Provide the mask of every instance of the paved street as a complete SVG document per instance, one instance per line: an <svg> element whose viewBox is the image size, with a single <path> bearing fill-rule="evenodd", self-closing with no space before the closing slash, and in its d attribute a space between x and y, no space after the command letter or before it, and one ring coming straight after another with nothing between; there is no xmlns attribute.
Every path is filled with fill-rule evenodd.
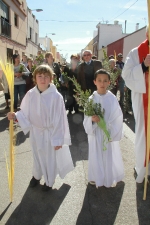
<svg viewBox="0 0 150 225"><path fill-rule="evenodd" d="M28 135L24 136L19 127L15 127L16 135L15 160L15 172L14 191L13 202L10 204L8 184L5 157L5 151L8 155L9 142L8 123L6 116L7 111L4 110L4 97L0 97L0 225L46 225L50 224L55 225L124 225L150 225L150 186L148 187L147 200L143 202L143 184L136 184L134 176L133 168L135 164L134 149L134 123L133 116L127 114L124 119L124 138L120 141L125 169L125 179L114 188L109 188L101 187L97 189L93 186L89 185L87 181L88 147L87 142L87 138L82 125L82 114L68 115L72 140L71 153L74 161L75 169L62 180L58 176L52 190L53 191L45 193L40 190L44 181L42 180L40 185L34 189L28 187L32 174L32 155Z"/></svg>

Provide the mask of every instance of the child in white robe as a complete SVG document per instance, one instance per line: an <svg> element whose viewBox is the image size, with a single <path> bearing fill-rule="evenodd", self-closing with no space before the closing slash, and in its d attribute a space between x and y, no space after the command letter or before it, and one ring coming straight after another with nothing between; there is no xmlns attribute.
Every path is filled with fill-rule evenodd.
<svg viewBox="0 0 150 225"><path fill-rule="evenodd" d="M42 176L44 177L45 183L42 189L45 191L52 189L57 173L62 179L69 172L74 168L69 148L71 142L69 128L63 99L61 95L57 90L55 86L52 82L53 71L46 65L41 65L36 68L33 74L33 78L36 85L33 89L29 90L23 99L20 108L21 110L15 113L8 112L8 120L12 119L17 120L25 135L30 131L30 139L33 155L33 176L30 182L30 187L34 187L38 185Z"/></svg>
<svg viewBox="0 0 150 225"><path fill-rule="evenodd" d="M105 111L104 116L105 121L111 137L111 141L106 143L105 144L106 150L104 150L104 134L102 130L98 127L97 122L101 121L97 115L89 116L85 115L83 123L85 130L88 135L89 152L88 175L88 180L90 184L96 185L96 187L104 186L108 188L108 187L112 187L116 186L116 183L120 181L124 178L124 171L122 158L120 149L119 144L119 140L120 142L122 136L123 122L123 117L122 112L117 99L116 96L109 91L107 89L110 84L110 76L108 72L102 69L100 69L95 73L94 82L97 88L89 99L92 98L95 103L100 103L102 107Z"/></svg>

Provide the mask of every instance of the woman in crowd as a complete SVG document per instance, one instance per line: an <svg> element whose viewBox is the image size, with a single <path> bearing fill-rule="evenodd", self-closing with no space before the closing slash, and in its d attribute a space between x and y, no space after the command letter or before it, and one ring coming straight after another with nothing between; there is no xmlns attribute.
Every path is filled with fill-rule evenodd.
<svg viewBox="0 0 150 225"><path fill-rule="evenodd" d="M56 64L54 61L53 53L51 52L47 52L45 55L46 64L49 65L52 70L56 75L57 76L57 80L59 80L60 76L61 72L60 74L60 68L57 62Z"/></svg>
<svg viewBox="0 0 150 225"><path fill-rule="evenodd" d="M33 78L32 71L33 73L33 60L30 56L27 60L28 66L27 64L27 69L28 69L30 73L26 80L26 92L33 88L34 87Z"/></svg>
<svg viewBox="0 0 150 225"><path fill-rule="evenodd" d="M77 113L78 113L78 105L74 97L74 96L76 93L74 91L75 88L72 81L69 81L68 86L68 98L66 104L66 109L68 109L70 114L71 114L73 110ZM78 63L78 59L77 55L72 54L70 58L71 60L68 76L68 77L73 78L74 76L77 80L77 71Z"/></svg>
<svg viewBox="0 0 150 225"><path fill-rule="evenodd" d="M17 111L18 100L18 96L19 94L20 102L21 102L26 92L26 80L25 80L29 74L30 73L28 69L23 65L25 64L20 63L20 55L18 54L14 54L13 57L14 73L14 110Z"/></svg>

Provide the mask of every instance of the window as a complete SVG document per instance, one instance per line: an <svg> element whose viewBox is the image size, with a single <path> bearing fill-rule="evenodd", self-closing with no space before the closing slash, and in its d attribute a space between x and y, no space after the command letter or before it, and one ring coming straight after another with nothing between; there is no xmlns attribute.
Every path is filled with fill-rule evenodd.
<svg viewBox="0 0 150 225"><path fill-rule="evenodd" d="M17 28L18 26L18 18L17 14L14 14L14 24Z"/></svg>
<svg viewBox="0 0 150 225"><path fill-rule="evenodd" d="M18 50L15 50L15 54L18 54Z"/></svg>
<svg viewBox="0 0 150 225"><path fill-rule="evenodd" d="M24 54L25 56L25 52L22 52L22 58L23 56Z"/></svg>
<svg viewBox="0 0 150 225"><path fill-rule="evenodd" d="M35 41L36 45L38 40L37 39L37 33L35 33Z"/></svg>
<svg viewBox="0 0 150 225"><path fill-rule="evenodd" d="M8 23L9 21L9 7L1 0L0 1L0 13L1 17L7 21Z"/></svg>
<svg viewBox="0 0 150 225"><path fill-rule="evenodd" d="M32 53L31 55L30 53L30 57L33 57Z"/></svg>
<svg viewBox="0 0 150 225"><path fill-rule="evenodd" d="M1 26L0 33L5 36L10 37L11 35L11 25L9 23L9 7L1 0L0 1L0 24Z"/></svg>
<svg viewBox="0 0 150 225"><path fill-rule="evenodd" d="M30 26L30 30L29 33L30 31L29 35L29 39L32 39L32 28Z"/></svg>

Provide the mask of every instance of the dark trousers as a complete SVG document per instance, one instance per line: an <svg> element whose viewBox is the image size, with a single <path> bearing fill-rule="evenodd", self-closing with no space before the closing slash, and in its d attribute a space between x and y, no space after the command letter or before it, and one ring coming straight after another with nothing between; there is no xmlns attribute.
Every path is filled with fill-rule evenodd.
<svg viewBox="0 0 150 225"><path fill-rule="evenodd" d="M21 84L19 85L14 85L14 109L17 109L18 101L18 94L21 102L24 96L25 96L26 90L26 84Z"/></svg>

